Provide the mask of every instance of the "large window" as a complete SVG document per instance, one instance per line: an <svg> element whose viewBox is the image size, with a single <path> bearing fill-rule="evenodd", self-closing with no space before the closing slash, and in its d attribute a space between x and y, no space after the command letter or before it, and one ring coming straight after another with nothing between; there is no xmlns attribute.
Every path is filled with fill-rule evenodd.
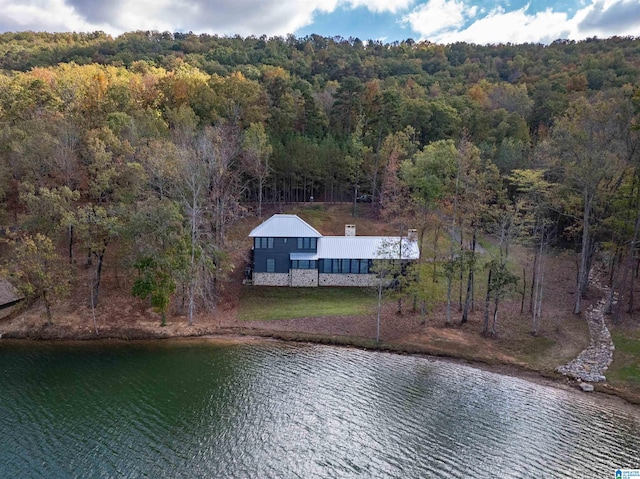
<svg viewBox="0 0 640 479"><path fill-rule="evenodd" d="M310 238L306 237L304 238L297 238L297 249L313 249L315 250L317 246L317 238L314 237Z"/></svg>
<svg viewBox="0 0 640 479"><path fill-rule="evenodd" d="M273 249L274 243L274 238L272 237L267 238L265 237L256 237L258 238L254 238L254 248L257 249Z"/></svg>
<svg viewBox="0 0 640 479"><path fill-rule="evenodd" d="M368 274L371 266L371 260L365 259L323 259L322 262L323 273L357 274Z"/></svg>
<svg viewBox="0 0 640 479"><path fill-rule="evenodd" d="M266 261L266 267L267 273L274 273L275 271L275 259L271 258L268 258Z"/></svg>
<svg viewBox="0 0 640 479"><path fill-rule="evenodd" d="M360 260L359 265L359 273L362 274L369 274L370 264L369 260Z"/></svg>
<svg viewBox="0 0 640 479"><path fill-rule="evenodd" d="M292 260L291 263L291 269L317 269L318 265L316 260Z"/></svg>
<svg viewBox="0 0 640 479"><path fill-rule="evenodd" d="M341 260L341 264L340 273L347 274L351 272L350 269L351 260L346 259L342 259L344 260Z"/></svg>

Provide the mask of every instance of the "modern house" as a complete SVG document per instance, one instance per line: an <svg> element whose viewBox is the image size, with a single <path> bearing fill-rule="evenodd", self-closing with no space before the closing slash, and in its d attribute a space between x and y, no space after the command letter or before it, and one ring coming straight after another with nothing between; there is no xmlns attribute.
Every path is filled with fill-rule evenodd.
<svg viewBox="0 0 640 479"><path fill-rule="evenodd" d="M410 262L419 258L419 252L416 231L411 229L406 237L356 236L356 225L345 225L345 236L324 236L296 215L276 214L252 230L248 237L253 238L253 260L252 281L256 285L306 287L329 286L375 286L377 276L372 270L374 260Z"/></svg>

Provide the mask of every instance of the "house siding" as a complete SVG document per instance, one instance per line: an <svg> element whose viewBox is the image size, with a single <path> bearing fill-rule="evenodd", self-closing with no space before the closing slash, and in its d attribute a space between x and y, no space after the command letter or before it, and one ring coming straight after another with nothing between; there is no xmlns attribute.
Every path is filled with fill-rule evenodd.
<svg viewBox="0 0 640 479"><path fill-rule="evenodd" d="M267 259L275 259L275 269L274 273L288 273L290 266L290 253L315 253L317 248L309 248L297 249L297 238L279 238L273 238L273 248L254 248L253 253L254 269L254 273L267 273ZM257 243L254 240L254 245Z"/></svg>
<svg viewBox="0 0 640 479"><path fill-rule="evenodd" d="M276 253L271 250L265 250L264 253L257 250L254 253L254 273L289 273L289 253ZM275 259L275 271L269 272L267 268L267 259Z"/></svg>

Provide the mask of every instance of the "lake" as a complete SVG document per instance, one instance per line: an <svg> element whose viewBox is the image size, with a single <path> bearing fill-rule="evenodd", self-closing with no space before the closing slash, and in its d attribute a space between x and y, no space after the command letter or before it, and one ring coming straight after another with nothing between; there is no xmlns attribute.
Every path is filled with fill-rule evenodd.
<svg viewBox="0 0 640 479"><path fill-rule="evenodd" d="M640 408L574 391L550 387L449 362L424 358L325 346L273 342L235 343L192 341L47 343L0 341L0 478L365 478L614 477L615 468L640 468Z"/></svg>

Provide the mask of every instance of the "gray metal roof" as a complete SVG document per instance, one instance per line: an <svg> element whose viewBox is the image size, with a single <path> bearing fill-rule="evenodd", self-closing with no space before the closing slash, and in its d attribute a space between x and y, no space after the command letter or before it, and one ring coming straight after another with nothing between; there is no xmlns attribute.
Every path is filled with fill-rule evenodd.
<svg viewBox="0 0 640 479"><path fill-rule="evenodd" d="M252 230L249 237L317 237L317 253L290 253L291 260L344 259L398 259L411 260L419 258L419 251L417 241L410 241L405 237L365 236L323 236L315 229L296 215L288 214L276 214Z"/></svg>
<svg viewBox="0 0 640 479"><path fill-rule="evenodd" d="M318 254L316 253L290 253L290 260L318 260Z"/></svg>
<svg viewBox="0 0 640 479"><path fill-rule="evenodd" d="M317 257L323 259L398 259L411 260L419 258L419 251L417 241L410 241L405 237L352 236L325 236L318 240L318 244Z"/></svg>
<svg viewBox="0 0 640 479"><path fill-rule="evenodd" d="M296 215L288 214L276 214L252 230L248 237L314 237L319 238L323 236L315 229Z"/></svg>
<svg viewBox="0 0 640 479"><path fill-rule="evenodd" d="M25 297L17 291L6 279L0 277L0 305L8 304L19 300Z"/></svg>

